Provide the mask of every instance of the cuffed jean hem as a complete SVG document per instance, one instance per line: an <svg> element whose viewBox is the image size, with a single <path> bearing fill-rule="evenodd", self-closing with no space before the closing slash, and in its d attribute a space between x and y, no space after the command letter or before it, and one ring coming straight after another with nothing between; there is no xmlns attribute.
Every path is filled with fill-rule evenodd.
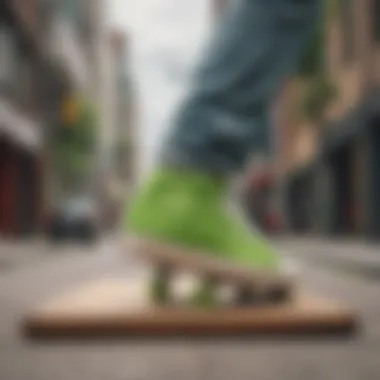
<svg viewBox="0 0 380 380"><path fill-rule="evenodd" d="M271 149L271 140L269 122L263 110L258 109L255 117L246 117L218 102L190 96L183 108L179 110L178 117L172 121L175 127L170 130L161 148L159 160L162 165L181 167L211 173L221 177L232 176L240 172L247 163L249 156L252 152L268 154Z"/></svg>
<svg viewBox="0 0 380 380"><path fill-rule="evenodd" d="M184 170L196 171L198 172L207 173L214 177L221 178L230 178L236 173L239 168L237 167L231 167L230 162L223 162L223 160L217 159L211 159L207 157L202 158L202 157L196 154L189 156L185 152L176 150L170 150L161 155L159 161L159 166L169 168Z"/></svg>

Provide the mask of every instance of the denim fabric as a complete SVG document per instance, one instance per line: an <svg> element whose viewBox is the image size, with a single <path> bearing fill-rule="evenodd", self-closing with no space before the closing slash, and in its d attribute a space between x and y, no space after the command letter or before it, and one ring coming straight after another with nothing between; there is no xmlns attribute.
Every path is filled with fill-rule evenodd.
<svg viewBox="0 0 380 380"><path fill-rule="evenodd" d="M225 175L241 170L252 152L266 150L270 147L270 123L268 117L268 106L279 85L296 67L303 48L311 32L319 10L319 0L231 0L230 6L226 9L219 22L205 52L204 57L195 73L192 87L173 119L173 125L162 148L161 157L162 162L167 165L186 166Z"/></svg>

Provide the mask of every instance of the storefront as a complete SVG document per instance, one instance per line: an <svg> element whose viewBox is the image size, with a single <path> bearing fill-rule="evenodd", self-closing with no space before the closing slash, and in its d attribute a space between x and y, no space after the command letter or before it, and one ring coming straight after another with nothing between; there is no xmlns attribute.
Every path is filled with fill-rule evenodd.
<svg viewBox="0 0 380 380"><path fill-rule="evenodd" d="M321 142L321 154L329 180L328 190L323 194L326 205L330 210L324 223L325 229L329 234L341 236L356 235L380 237L380 133L379 129L380 113L380 96L374 91L368 94L356 108L349 112L333 126L329 126Z"/></svg>
<svg viewBox="0 0 380 380"><path fill-rule="evenodd" d="M310 233L313 228L313 215L314 193L313 188L314 170L314 166L311 164L296 170L288 175L286 179L286 182L283 187L285 192L285 209L288 228L290 231L298 234L303 234Z"/></svg>
<svg viewBox="0 0 380 380"><path fill-rule="evenodd" d="M325 167L325 172L328 177L328 182L326 190L323 194L325 198L325 204L329 212L324 214L325 218L322 222L324 232L334 236L343 236L356 234L359 230L358 211L361 199L357 191L356 180L357 182L357 149L358 151L357 137L360 133L361 127L359 116L356 111L346 115L346 117L333 125L329 125L321 141L321 147L322 157ZM318 203L322 206L322 201Z"/></svg>
<svg viewBox="0 0 380 380"><path fill-rule="evenodd" d="M41 221L41 185L42 181L41 172L40 149L41 137L38 132L37 126L25 118L4 99L0 99L0 222L0 235L11 237L27 236L37 231Z"/></svg>
<svg viewBox="0 0 380 380"><path fill-rule="evenodd" d="M24 151L23 149L1 138L0 143L0 235L8 237L21 237L28 236L36 232L40 225L40 180L41 182L39 162L37 158Z"/></svg>

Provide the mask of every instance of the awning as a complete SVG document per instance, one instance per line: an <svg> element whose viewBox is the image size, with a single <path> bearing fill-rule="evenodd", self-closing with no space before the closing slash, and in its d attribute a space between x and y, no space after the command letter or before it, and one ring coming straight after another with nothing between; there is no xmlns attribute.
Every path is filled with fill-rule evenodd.
<svg viewBox="0 0 380 380"><path fill-rule="evenodd" d="M0 137L4 136L24 148L33 152L39 150L42 144L42 136L41 131L38 125L24 116L6 100L0 99Z"/></svg>

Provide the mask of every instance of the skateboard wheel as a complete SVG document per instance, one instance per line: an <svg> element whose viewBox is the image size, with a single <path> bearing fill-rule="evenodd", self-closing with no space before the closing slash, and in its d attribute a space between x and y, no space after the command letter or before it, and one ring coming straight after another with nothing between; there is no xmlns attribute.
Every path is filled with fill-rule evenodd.
<svg viewBox="0 0 380 380"><path fill-rule="evenodd" d="M275 303L279 303L288 301L291 298L292 290L289 286L279 285L275 286L274 286L268 290L267 295L268 300L269 300Z"/></svg>
<svg viewBox="0 0 380 380"><path fill-rule="evenodd" d="M238 305L243 306L261 305L268 304L273 304L285 302L289 299L291 293L289 288L285 286L281 285L277 285L269 288L248 288L244 287L238 288L236 300Z"/></svg>
<svg viewBox="0 0 380 380"><path fill-rule="evenodd" d="M159 305L168 304L171 300L171 287L173 268L169 266L160 266L156 268L156 269L151 282L150 289L150 294L153 302Z"/></svg>
<svg viewBox="0 0 380 380"><path fill-rule="evenodd" d="M247 306L257 302L258 296L253 288L238 288L237 292L236 301L237 305L242 306Z"/></svg>

